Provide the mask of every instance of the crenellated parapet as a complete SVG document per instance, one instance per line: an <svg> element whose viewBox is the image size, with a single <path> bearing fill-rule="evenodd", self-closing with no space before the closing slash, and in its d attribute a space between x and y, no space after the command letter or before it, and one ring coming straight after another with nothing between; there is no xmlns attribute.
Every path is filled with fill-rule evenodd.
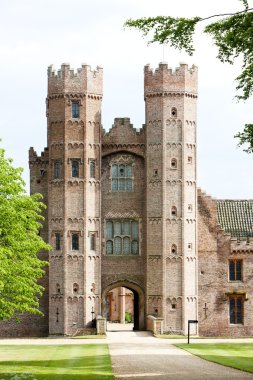
<svg viewBox="0 0 253 380"><path fill-rule="evenodd" d="M61 65L61 69L55 72L52 65L48 67L48 95L57 94L67 93L78 94L82 93L85 94L91 94L102 95L103 91L103 69L97 65L97 70L91 70L91 66L84 64L75 72L74 70L70 69L70 65L66 63Z"/></svg>
<svg viewBox="0 0 253 380"><path fill-rule="evenodd" d="M145 151L145 128L143 128L139 131L136 130L130 122L130 118L115 118L114 123L111 129L107 132L103 131L102 138L102 154L105 155L112 153L116 151L127 151L131 152L135 154L139 154L144 155Z"/></svg>
<svg viewBox="0 0 253 380"><path fill-rule="evenodd" d="M160 63L158 68L153 71L148 64L144 68L144 97L153 96L184 96L197 97L197 86L198 68L194 64L190 69L187 64L180 64L180 67L174 71L168 67L167 63Z"/></svg>
<svg viewBox="0 0 253 380"><path fill-rule="evenodd" d="M45 150L43 151L42 151L40 156L39 157L37 153L32 146L31 148L30 146L29 153L29 165L33 165L35 164L39 165L44 164L48 164L49 160L49 151L47 147L43 149Z"/></svg>

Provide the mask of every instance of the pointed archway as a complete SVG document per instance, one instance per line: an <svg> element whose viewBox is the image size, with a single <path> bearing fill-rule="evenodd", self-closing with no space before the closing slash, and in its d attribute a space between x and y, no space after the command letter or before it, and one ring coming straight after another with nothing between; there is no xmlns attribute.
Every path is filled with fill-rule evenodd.
<svg viewBox="0 0 253 380"><path fill-rule="evenodd" d="M116 281L108 285L102 292L102 316L106 318L107 316L107 296L109 292L113 289L121 287L129 289L133 294L133 308L134 312L133 319L133 330L145 330L144 313L144 304L145 306L144 297L144 293L140 286L128 280L119 280L121 281Z"/></svg>

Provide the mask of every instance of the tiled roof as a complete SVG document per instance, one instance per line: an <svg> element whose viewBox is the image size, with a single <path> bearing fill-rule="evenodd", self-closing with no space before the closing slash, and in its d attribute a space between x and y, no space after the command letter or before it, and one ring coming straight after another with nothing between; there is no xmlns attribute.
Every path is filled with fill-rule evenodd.
<svg viewBox="0 0 253 380"><path fill-rule="evenodd" d="M217 200L218 222L225 231L235 237L246 237L253 236L253 200Z"/></svg>

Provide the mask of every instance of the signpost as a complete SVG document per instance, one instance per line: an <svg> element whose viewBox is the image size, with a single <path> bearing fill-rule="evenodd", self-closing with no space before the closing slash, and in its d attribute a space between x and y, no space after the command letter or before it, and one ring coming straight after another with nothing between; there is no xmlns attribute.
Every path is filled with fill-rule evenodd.
<svg viewBox="0 0 253 380"><path fill-rule="evenodd" d="M191 323L196 324L198 323L198 320L188 320L188 345L190 342L190 325Z"/></svg>

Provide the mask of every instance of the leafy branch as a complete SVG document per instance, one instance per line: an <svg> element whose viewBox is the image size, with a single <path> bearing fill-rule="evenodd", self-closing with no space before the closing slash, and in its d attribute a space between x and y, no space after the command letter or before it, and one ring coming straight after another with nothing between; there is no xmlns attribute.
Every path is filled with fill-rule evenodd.
<svg viewBox="0 0 253 380"><path fill-rule="evenodd" d="M253 94L253 8L249 8L248 0L239 0L244 6L243 10L233 13L216 14L206 17L181 18L176 18L169 16L161 16L131 20L133 19L126 20L125 27L133 27L141 31L145 37L152 32L150 43L157 42L161 44L168 44L172 47L177 49L186 51L189 55L193 55L194 51L193 37L195 33L196 25L201 22L214 18L218 18L218 20L209 24L204 28L204 32L212 37L215 45L219 48L217 58L223 63L233 64L238 57L242 58L241 73L235 78L237 94L236 97L238 101L245 101ZM250 147L244 151L248 152L252 152L253 140L253 132L251 124L246 124L244 132L235 135L240 141L238 145L249 143Z"/></svg>

